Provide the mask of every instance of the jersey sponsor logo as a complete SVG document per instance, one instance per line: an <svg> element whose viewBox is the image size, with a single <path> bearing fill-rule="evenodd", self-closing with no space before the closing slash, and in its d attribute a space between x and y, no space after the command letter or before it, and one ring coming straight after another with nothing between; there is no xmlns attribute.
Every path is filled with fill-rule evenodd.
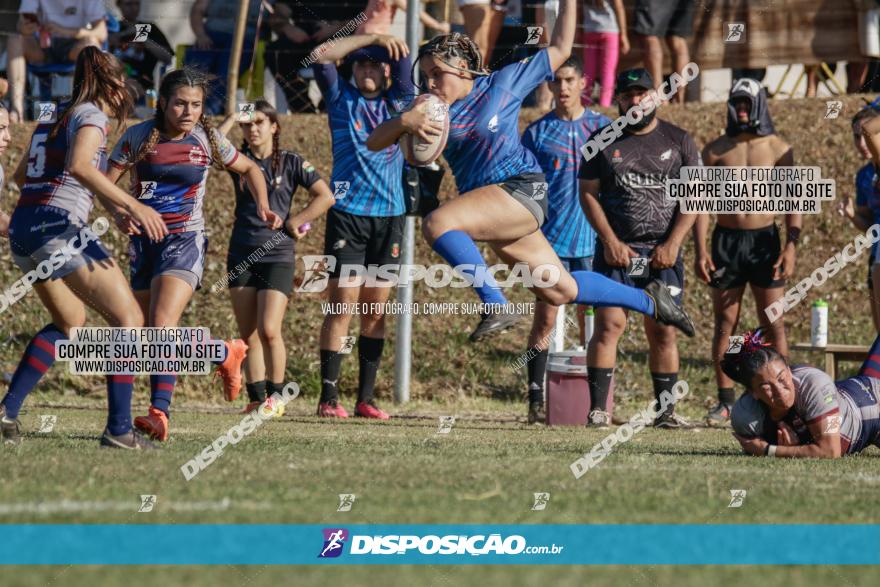
<svg viewBox="0 0 880 587"><path fill-rule="evenodd" d="M488 130L493 133L497 133L499 125L498 120L498 116L496 113L490 120L488 124Z"/></svg>
<svg viewBox="0 0 880 587"><path fill-rule="evenodd" d="M400 248L399 243L393 243L391 249L391 254L392 258L398 258L400 252Z"/></svg>
<svg viewBox="0 0 880 587"><path fill-rule="evenodd" d="M612 158L611 159L612 163L619 163L623 161L620 150L619 149L615 149L612 154Z"/></svg>
<svg viewBox="0 0 880 587"><path fill-rule="evenodd" d="M346 245L346 240L344 239L338 239L333 245L332 250L339 250L345 247Z"/></svg>
<svg viewBox="0 0 880 587"><path fill-rule="evenodd" d="M308 161L304 161L303 164L303 170L309 173L314 173L315 171L315 167Z"/></svg>
<svg viewBox="0 0 880 587"><path fill-rule="evenodd" d="M204 149L199 146L193 146L189 152L189 159L192 164L198 166L203 167L207 167L209 164L209 159L207 154Z"/></svg>
<svg viewBox="0 0 880 587"><path fill-rule="evenodd" d="M672 154L672 149L668 149L662 153L659 157L660 161L666 161L670 159Z"/></svg>

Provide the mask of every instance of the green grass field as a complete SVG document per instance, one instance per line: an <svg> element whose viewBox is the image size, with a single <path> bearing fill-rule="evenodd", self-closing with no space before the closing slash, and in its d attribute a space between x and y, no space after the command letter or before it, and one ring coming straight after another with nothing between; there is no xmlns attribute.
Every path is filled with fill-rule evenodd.
<svg viewBox="0 0 880 587"><path fill-rule="evenodd" d="M735 523L878 523L880 452L872 448L859 457L833 461L771 461L741 456L728 431L705 429L671 432L644 430L577 481L567 466L608 433L600 430L530 427L517 421L517 409L499 402L463 402L453 411L423 401L410 404L388 423L358 421L329 422L312 417L311 401L293 400L283 418L269 421L187 483L178 468L241 418L231 410L179 407L172 418L172 436L162 450L139 455L99 449L97 440L104 418L102 409L61 408L36 397L21 419L28 433L20 448L0 450L2 523L231 523L348 524L401 523L620 523L714 524ZM522 569L498 567L465 570L433 566L377 570L392 584L535 584L536 579L558 577L559 585L585 579L598 585L643 585L738 584L746 569L609 568L598 570ZM145 575L169 585L266 584L284 575L276 568L184 569L165 567ZM124 584L132 581L122 569L70 569L62 567L24 570L20 585L55 584ZM778 569L762 570L780 585L818 585L832 580L841 585L863 585L865 569ZM297 569L295 584L325 584L329 576L364 584L355 570ZM336 512L339 493L354 493L356 498L351 512ZM551 493L546 511L531 511L534 491ZM450 434L438 434L438 415L458 415ZM57 415L54 431L38 435L39 415ZM153 512L137 513L142 493L157 495ZM729 508L731 488L747 490L742 507ZM8 506L40 503L49 511L16 511Z"/></svg>
<svg viewBox="0 0 880 587"><path fill-rule="evenodd" d="M22 418L26 436L20 449L0 448L0 523L431 523L878 523L880 452L872 448L859 457L830 461L775 461L743 457L728 431L702 429L678 432L643 431L578 481L567 468L605 435L601 430L528 428L524 423L525 371L509 368L525 349L528 321L488 344L470 345L465 341L476 320L473 316L422 316L414 323L412 404L392 406L393 319L377 387L378 401L396 417L388 423L326 422L312 417L320 384L317 347L321 316L318 294L294 294L284 321L289 358L286 379L299 382L303 392L282 420L269 422L187 483L179 467L241 418L220 401L220 388L207 377L182 377L174 396L171 439L160 453L139 455L99 450L97 438L104 424L104 388L101 378L72 376L57 364L26 403ZM498 567L460 568L433 566L351 568L205 567L117 568L70 567L2 569L0 585L272 585L384 584L391 585L671 585L878 585L877 569L851 568ZM838 183L838 196L853 195L852 179L859 166L846 117L823 121L824 100L785 100L771 105L777 130L794 148L797 165L817 165ZM228 295L209 290L223 276L234 201L227 174L211 173L204 205L210 244L203 288L188 306L181 324L208 327L218 337L237 336ZM873 338L864 265L861 259L816 290L785 319L791 341L809 339L809 304L820 296L831 302L831 342L868 344ZM693 277L693 243L684 245L687 286L685 302L698 327L697 338L680 340L681 373L692 391L679 407L685 416L699 419L716 392L709 354L713 323L709 289ZM651 400L645 340L639 321L633 318L620 344L614 396L618 414L627 418ZM827 205L821 214L806 219L794 285L855 237L856 231ZM28 340L49 318L32 293L0 316L0 375L13 371ZM328 178L331 160L325 116L285 117L282 147L300 152ZM660 116L690 131L700 148L721 133L727 112L724 103L665 107ZM433 290L421 284L415 288L415 302L474 302L471 291ZM9 175L21 156L29 133L18 131L1 162ZM325 225L321 220L296 250L299 255L321 253ZM344 361L341 388L346 408L350 409L358 361ZM5 246L0 244L0 288L21 277ZM114 227L104 240L124 268L128 265L125 239ZM440 261L417 234L416 264ZM135 415L143 413L148 396L144 378L137 379ZM439 415L455 415L459 418L450 435L437 434ZM41 415L59 416L53 433L37 435ZM137 514L141 494L157 494L155 511ZM336 512L340 492L358 496L351 512ZM534 492L551 493L547 510L531 512ZM754 304L749 298L742 310L742 328L755 326ZM742 508L728 508L731 488L748 490ZM6 211L17 196L9 185L0 202ZM510 292L513 302L532 301L527 291ZM447 176L440 196L452 198L455 189ZM846 112L856 111L860 97L846 96ZM538 117L535 111L523 111L522 126ZM820 363L820 356L799 355L794 360ZM61 506L80 503L80 512ZM90 312L89 325L102 323Z"/></svg>

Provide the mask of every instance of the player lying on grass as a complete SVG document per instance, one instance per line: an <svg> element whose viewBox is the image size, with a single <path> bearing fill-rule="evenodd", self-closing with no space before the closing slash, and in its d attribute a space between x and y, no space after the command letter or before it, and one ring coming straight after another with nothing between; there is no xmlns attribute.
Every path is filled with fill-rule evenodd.
<svg viewBox="0 0 880 587"><path fill-rule="evenodd" d="M449 105L449 133L444 155L454 174L460 196L448 202L427 216L422 226L424 235L435 251L453 267L470 266L461 272L480 277L473 286L483 302L497 308L485 313L470 339L474 341L506 330L522 317L507 309L507 300L494 279L486 272L486 263L475 241L486 241L506 263L525 262L533 274L538 266L552 266L559 279L552 285L533 290L541 299L556 306L572 302L597 306L622 306L654 317L662 323L671 324L693 337L693 324L659 280L642 290L627 287L590 271L567 272L540 229L547 215L546 180L534 155L522 146L517 122L523 99L542 82L551 80L554 72L570 57L575 30L576 12L574 0L564 0L549 46L533 56L489 74L484 68L479 49L467 36L456 33L435 37L419 49L418 60L425 88ZM429 141L442 134L441 124L430 121L431 116L413 109L376 127L366 145L376 152L395 144L405 132Z"/></svg>
<svg viewBox="0 0 880 587"><path fill-rule="evenodd" d="M753 333L747 333L740 353L727 353L721 364L728 376L745 386L747 391L734 405L731 416L733 431L744 452L751 455L796 458L835 458L860 452L870 445L880 446L880 335L874 342L857 376L834 382L825 372L808 365L789 366L783 356L772 346L762 341L760 330Z"/></svg>

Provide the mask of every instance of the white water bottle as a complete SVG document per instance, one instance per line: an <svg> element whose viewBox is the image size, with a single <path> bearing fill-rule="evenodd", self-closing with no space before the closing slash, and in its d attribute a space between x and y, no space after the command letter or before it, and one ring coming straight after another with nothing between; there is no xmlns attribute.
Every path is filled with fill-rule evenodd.
<svg viewBox="0 0 880 587"><path fill-rule="evenodd" d="M594 330L594 317L595 319L594 310L592 307L588 307L585 311L584 322L584 339L585 345L588 345L593 334Z"/></svg>
<svg viewBox="0 0 880 587"><path fill-rule="evenodd" d="M814 347L823 347L827 346L828 334L828 303L823 300L818 300L812 304L811 329L811 342Z"/></svg>

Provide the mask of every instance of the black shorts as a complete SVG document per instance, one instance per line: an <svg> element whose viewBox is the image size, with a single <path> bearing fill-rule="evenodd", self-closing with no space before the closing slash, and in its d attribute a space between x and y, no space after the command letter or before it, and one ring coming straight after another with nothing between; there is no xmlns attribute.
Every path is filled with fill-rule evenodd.
<svg viewBox="0 0 880 587"><path fill-rule="evenodd" d="M695 0L637 0L635 10L635 21L633 29L637 34L660 37L677 36L686 38L693 35L693 23L696 5Z"/></svg>
<svg viewBox="0 0 880 587"><path fill-rule="evenodd" d="M294 263L270 262L248 264L246 257L242 258L235 257L230 255L227 259L227 271L233 276L228 283L228 288L251 287L258 291L265 290L275 290L290 296L293 286L295 267Z"/></svg>
<svg viewBox="0 0 880 587"><path fill-rule="evenodd" d="M683 260L680 253L673 267L662 269L654 269L648 264L641 268L633 264L628 267L609 266L604 257L604 245L597 239L595 253L593 257L593 271L622 284L640 289L644 289L653 279L659 279L667 286L673 298L677 304L681 305L685 286ZM653 251L654 246L643 246L631 244L627 245L636 252L639 258L649 259Z"/></svg>
<svg viewBox="0 0 880 587"><path fill-rule="evenodd" d="M774 279L773 265L777 261L781 251L781 243L778 229L776 224L758 229L733 229L717 226L713 232L711 255L716 269L711 276L710 286L714 288L724 290L742 287L749 284L765 289L782 287L786 282L782 279Z"/></svg>
<svg viewBox="0 0 880 587"><path fill-rule="evenodd" d="M324 254L335 257L336 262L330 274L330 278L339 278L342 265L357 265L367 267L371 265L398 265L399 261L405 224L405 215L389 217L377 217L359 216L332 209L327 213Z"/></svg>
<svg viewBox="0 0 880 587"><path fill-rule="evenodd" d="M62 37L52 37L50 46L43 50L47 64L55 64L72 63L69 57L71 50L78 43L77 39Z"/></svg>
<svg viewBox="0 0 880 587"><path fill-rule="evenodd" d="M548 199L547 195L548 187L544 173L529 173L512 177L498 185L515 199L526 207L537 220L539 229L543 224L547 215Z"/></svg>

